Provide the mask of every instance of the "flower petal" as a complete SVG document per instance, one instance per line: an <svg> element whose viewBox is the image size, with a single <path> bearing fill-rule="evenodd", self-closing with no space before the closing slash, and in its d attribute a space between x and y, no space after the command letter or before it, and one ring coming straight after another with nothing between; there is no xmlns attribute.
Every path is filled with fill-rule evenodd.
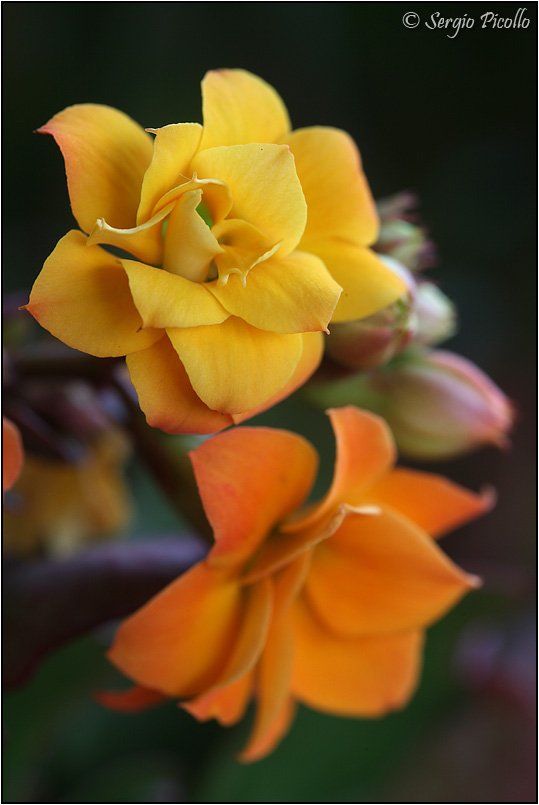
<svg viewBox="0 0 539 805"><path fill-rule="evenodd" d="M210 284L210 290L228 311L260 329L281 333L294 333L325 330L340 296L341 289L333 279L320 259L313 255L297 251L282 259L271 258L259 264L250 270L243 284L240 276L231 275L224 286L217 281Z"/></svg>
<svg viewBox="0 0 539 805"><path fill-rule="evenodd" d="M212 409L226 413L242 413L256 408L265 403L283 387L292 374L301 357L302 337L298 334L286 335L271 333L257 329L238 318L232 316L221 324L180 329L172 328L167 330L170 339L187 372L192 385L199 397Z"/></svg>
<svg viewBox="0 0 539 805"><path fill-rule="evenodd" d="M17 427L7 418L3 415L2 456L2 472L3 492L11 488L16 481L22 468L24 457L21 435Z"/></svg>
<svg viewBox="0 0 539 805"><path fill-rule="evenodd" d="M344 504L328 514L322 520L318 519L312 526L298 530L286 531L279 529L270 534L262 544L260 549L246 569L242 577L242 583L251 583L279 570L291 562L295 562L308 554L311 548L334 534L340 526L347 515L353 510Z"/></svg>
<svg viewBox="0 0 539 805"><path fill-rule="evenodd" d="M493 493L490 489L480 494L475 494L445 478L434 474L401 468L397 468L382 477L369 492L369 501L376 505L389 506L408 518L433 537L438 537L455 528L489 511L495 502Z"/></svg>
<svg viewBox="0 0 539 805"><path fill-rule="evenodd" d="M171 205L158 213L146 223L130 229L117 229L108 225L104 218L98 219L88 238L87 245L110 245L130 253L146 263L158 265L162 262L163 254L163 240L162 233L164 220L171 210Z"/></svg>
<svg viewBox="0 0 539 805"><path fill-rule="evenodd" d="M168 586L122 623L107 656L120 670L139 684L170 696L183 698L199 694L212 685L219 677L228 659L237 636L245 598L236 581L209 568L205 562L201 562Z"/></svg>
<svg viewBox="0 0 539 805"><path fill-rule="evenodd" d="M402 707L408 702L418 683L422 658L423 635L417 631L388 636L372 636L353 639L344 639L326 630L305 604L296 606L294 613L294 630L295 650L292 688L294 696L303 703L318 710L337 715L353 717L378 717Z"/></svg>
<svg viewBox="0 0 539 805"><path fill-rule="evenodd" d="M332 485L323 500L303 515L299 513L281 527L284 532L298 531L305 528L330 513L343 503L355 506L372 502L365 500L365 492L393 466L396 456L394 442L388 427L382 418L353 406L328 410L336 441L336 457Z"/></svg>
<svg viewBox="0 0 539 805"><path fill-rule="evenodd" d="M27 309L43 327L69 346L84 352L100 357L122 356L146 348L160 338L162 333L153 329L141 330L142 320L133 301L124 269L116 258L97 246L86 246L86 237L80 231L72 230L60 241L45 263L33 287Z"/></svg>
<svg viewBox="0 0 539 805"><path fill-rule="evenodd" d="M119 712L138 712L160 704L168 698L161 693L141 686L134 686L126 690L116 691L101 691L95 694L94 697L98 703L107 708Z"/></svg>
<svg viewBox="0 0 539 805"><path fill-rule="evenodd" d="M230 316L227 312L208 290L205 284L193 282L183 277L168 272L162 269L149 266L130 260L121 260L129 280L129 285L133 300L142 318L143 327L190 327L220 323Z"/></svg>
<svg viewBox="0 0 539 805"><path fill-rule="evenodd" d="M231 417L212 410L201 401L194 391L185 370L169 340L165 337L147 349L127 356L127 364L133 384L137 392L140 406L146 416L148 424L169 433L214 433L232 424Z"/></svg>
<svg viewBox="0 0 539 805"><path fill-rule="evenodd" d="M274 429L245 427L227 431L203 443L189 454L191 460L204 509L213 529L216 542L208 558L209 563L214 566L245 561L278 522L301 503L308 494L316 473L318 461L314 448L303 438L290 432Z"/></svg>
<svg viewBox="0 0 539 805"><path fill-rule="evenodd" d="M259 407L244 414L232 415L235 424L239 424L252 417L272 407L292 394L296 389L300 388L317 369L323 356L324 344L322 332L315 333L303 333L301 337L303 346L301 357L295 369L290 378L276 394Z"/></svg>
<svg viewBox="0 0 539 805"><path fill-rule="evenodd" d="M277 255L284 256L290 253L297 245L303 233L307 217L307 208L300 183L296 173L293 156L287 146L268 144L249 144L214 148L198 153L192 161L192 167L201 178L217 179L227 184L231 192L233 201L230 217L243 219L257 227L274 243L281 242Z"/></svg>
<svg viewBox="0 0 539 805"><path fill-rule="evenodd" d="M264 142L275 142L290 130L290 122L286 108L277 92L266 82L245 70L235 69L223 69L208 72L202 82L204 132L200 149L205 149L217 146Z"/></svg>
<svg viewBox="0 0 539 805"><path fill-rule="evenodd" d="M168 125L158 129L148 129L156 135L153 144L153 154L148 169L145 174L140 193L140 203L137 214L137 224L145 223L153 214L154 208L163 195L180 183L180 179L188 179L189 165L192 158L197 151L202 133L202 127L195 123L184 123Z"/></svg>
<svg viewBox="0 0 539 805"><path fill-rule="evenodd" d="M245 712L253 691L254 673L250 672L227 686L214 689L180 705L184 709L201 722L214 718L225 726L230 726L238 722Z"/></svg>
<svg viewBox="0 0 539 805"><path fill-rule="evenodd" d="M375 203L362 168L360 155L354 140L344 131L329 127L310 127L293 131L282 139L290 148L295 158L297 172L307 201L308 219L300 247L310 252L312 245L319 244L328 238L345 241L358 246L366 246L375 242L379 228L379 221Z"/></svg>
<svg viewBox="0 0 539 805"><path fill-rule="evenodd" d="M82 230L89 234L98 218L105 218L111 226L124 229L134 226L143 178L152 157L152 139L141 127L125 114L111 107L91 104L83 104L69 107L51 119L38 132L52 134L62 152L65 161L69 194L73 213Z"/></svg>
<svg viewBox="0 0 539 805"><path fill-rule="evenodd" d="M168 220L164 244L164 258L163 267L168 271L196 282L202 282L206 280L211 263L214 257L224 251L208 226L197 212L197 208L202 199L202 189L188 191L180 197L174 206Z"/></svg>
<svg viewBox="0 0 539 805"><path fill-rule="evenodd" d="M290 695L290 685L294 650L292 630L288 618L282 617L272 623L264 651L258 666L258 680L257 707L254 725L247 744L238 758L244 762L251 762L261 758L270 752L288 729L294 712Z"/></svg>
<svg viewBox="0 0 539 805"><path fill-rule="evenodd" d="M309 602L323 624L338 635L354 636L391 633L425 627L441 617L469 590L478 586L479 580L461 570L446 556L429 536L410 521L390 509L386 509L377 515L350 514L332 538L318 545L313 557L305 589Z"/></svg>
<svg viewBox="0 0 539 805"><path fill-rule="evenodd" d="M403 280L390 270L372 250L343 242L329 240L322 245L310 249L321 258L334 279L344 289L332 319L335 323L360 319L370 315L387 306L406 293L407 287Z"/></svg>

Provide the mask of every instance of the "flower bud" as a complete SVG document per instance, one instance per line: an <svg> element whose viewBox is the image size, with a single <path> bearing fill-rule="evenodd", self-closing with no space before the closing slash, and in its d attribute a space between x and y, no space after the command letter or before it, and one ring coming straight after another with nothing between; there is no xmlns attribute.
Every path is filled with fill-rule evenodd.
<svg viewBox="0 0 539 805"><path fill-rule="evenodd" d="M388 307L364 319L340 324L331 324L331 333L326 338L326 352L329 357L341 366L354 369L367 369L381 366L403 350L413 336L413 330L409 305L404 301L399 300Z"/></svg>
<svg viewBox="0 0 539 805"><path fill-rule="evenodd" d="M455 333L457 324L455 307L451 301L435 284L426 281L418 283L415 290L413 307L416 318L416 331L414 335L414 340L426 346L432 346L448 339Z"/></svg>
<svg viewBox="0 0 539 805"><path fill-rule="evenodd" d="M507 433L512 425L513 410L506 396L481 370L468 360L450 352L432 351L373 374L369 377L369 387L383 400L381 412L390 424L400 450L411 457L419 459L444 459L462 454L480 446L492 444L505 448L508 444Z"/></svg>
<svg viewBox="0 0 539 805"><path fill-rule="evenodd" d="M418 206L418 200L414 193L403 192L377 202L381 225L378 240L374 247L377 252L388 255L398 260L412 271L420 271L436 264L436 250L433 242L428 239L425 229L416 223L417 216L409 211Z"/></svg>

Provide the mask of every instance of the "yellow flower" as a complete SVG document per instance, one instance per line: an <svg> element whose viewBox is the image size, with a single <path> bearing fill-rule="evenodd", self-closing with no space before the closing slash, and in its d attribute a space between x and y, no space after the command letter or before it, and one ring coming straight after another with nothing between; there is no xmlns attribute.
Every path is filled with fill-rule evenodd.
<svg viewBox="0 0 539 805"><path fill-rule="evenodd" d="M395 450L390 431L381 418L350 406L329 412L338 443L334 479L326 496L317 504L301 509L316 474L317 456L309 442L287 431L248 427L229 430L205 442L190 454L202 501L216 539L208 557L171 584L120 626L108 657L138 685L125 693L101 693L100 702L121 711L153 705L166 696L183 699L183 706L200 720L215 718L227 726L240 720L252 695L258 701L254 727L242 760L255 760L270 752L290 726L296 700L331 714L372 718L405 706L416 687L420 672L424 631L479 582L450 562L433 539L488 510L492 502L491 495L476 495L436 475L394 467Z"/></svg>
<svg viewBox="0 0 539 805"><path fill-rule="evenodd" d="M126 527L131 515L131 501L121 472L131 450L124 434L115 429L108 429L99 435L87 448L87 453L79 463L68 463L27 453L21 474L13 489L18 499L14 505L4 511L3 547L7 553L24 556L42 552L55 555L66 555L78 549L84 543L112 535Z"/></svg>
<svg viewBox="0 0 539 805"><path fill-rule="evenodd" d="M72 211L82 231L69 231L49 257L32 290L28 310L50 332L74 348L98 356L127 356L128 369L149 423L171 432L213 432L244 419L286 397L312 374L320 361L327 322L358 319L386 306L403 293L404 287L368 247L377 237L378 219L356 146L348 135L334 128L314 127L291 132L287 111L277 93L262 80L240 69L209 72L203 82L203 126L192 122L145 130L120 111L100 105L75 105L58 114L39 131L52 134L64 155ZM116 257L102 246L121 248L134 258Z"/></svg>

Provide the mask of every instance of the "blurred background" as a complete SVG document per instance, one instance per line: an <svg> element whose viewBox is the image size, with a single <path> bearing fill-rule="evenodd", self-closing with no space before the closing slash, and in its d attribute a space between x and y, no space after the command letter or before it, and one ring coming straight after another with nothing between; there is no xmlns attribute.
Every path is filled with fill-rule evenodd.
<svg viewBox="0 0 539 805"><path fill-rule="evenodd" d="M486 583L429 632L422 685L408 709L378 722L336 719L301 708L293 729L273 755L254 766L242 766L234 759L248 733L248 721L230 730L199 724L173 704L136 716L123 716L100 709L91 693L119 682L103 655L112 631L104 628L54 652L25 684L12 689L4 699L4 802L535 802L535 569L536 273L535 234L537 6L526 7L527 28L481 29L481 14L514 19L519 6L513 3L82 3L3 3L4 293L28 292L46 257L74 222L69 207L62 158L52 139L32 133L70 103L95 102L118 107L146 127L201 120L199 81L210 67L241 67L258 74L277 89L287 104L294 128L321 123L346 129L358 142L374 196L378 199L408 188L420 195L422 218L438 248L439 262L428 274L458 306L460 327L447 346L479 364L515 403L517 419L509 452L489 448L467 457L430 467L475 490L490 483L500 498L494 512L445 539L442 547L464 568L482 575ZM138 507L128 535L179 530L175 513L141 466L132 458L126 478ZM324 416L293 399L259 419L307 434L331 464L331 435ZM445 18L474 17L473 29L430 30L423 24L436 13ZM407 30L401 19L407 11L421 14L419 27Z"/></svg>

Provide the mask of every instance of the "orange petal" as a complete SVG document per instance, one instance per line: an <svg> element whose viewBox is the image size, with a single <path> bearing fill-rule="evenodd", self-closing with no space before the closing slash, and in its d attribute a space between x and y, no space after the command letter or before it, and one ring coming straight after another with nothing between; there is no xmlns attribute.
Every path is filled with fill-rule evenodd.
<svg viewBox="0 0 539 805"><path fill-rule="evenodd" d="M165 337L147 349L127 356L127 364L133 384L137 392L140 406L145 414L148 424L170 433L215 433L232 424L232 418L211 409L203 403L193 390L186 372L168 338Z"/></svg>
<svg viewBox="0 0 539 805"><path fill-rule="evenodd" d="M427 534L401 515L388 509L378 514L364 515L351 513L331 539L319 544L314 552L305 591L309 601L323 625L340 635L353 636L394 633L425 627L438 619L457 603L464 594L479 585L479 580L459 569Z"/></svg>
<svg viewBox="0 0 539 805"><path fill-rule="evenodd" d="M295 251L285 259L270 258L253 267L245 278L245 285L239 275L230 275L225 286L218 281L210 284L210 289L215 296L230 313L261 329L281 333L293 333L326 330L327 326L340 296L341 288L334 281L320 259L304 252Z"/></svg>
<svg viewBox="0 0 539 805"><path fill-rule="evenodd" d="M331 714L353 717L378 717L403 707L408 702L418 683L421 668L423 636L419 631L381 637L377 635L352 639L345 639L328 632L304 604L300 606L298 601L294 614L294 630L295 650L292 687L293 694L297 699L311 707Z"/></svg>
<svg viewBox="0 0 539 805"><path fill-rule="evenodd" d="M162 332L153 329L141 330L142 320L133 301L124 269L116 258L99 247L86 245L87 239L81 232L73 230L60 240L45 263L33 287L27 309L43 327L69 346L98 357L112 357L124 355L144 349L162 337Z"/></svg>
<svg viewBox="0 0 539 805"><path fill-rule="evenodd" d="M134 227L144 174L152 158L152 139L134 120L117 110L103 105L83 104L70 107L61 112L40 128L38 132L52 134L62 152L65 161L69 194L73 213L81 229L88 233L92 230L98 218L105 218L111 226L123 229Z"/></svg>
<svg viewBox="0 0 539 805"><path fill-rule="evenodd" d="M259 759L270 753L289 727L293 714L293 709L290 696L290 686L294 651L293 636L289 620L285 617L273 622L267 641L266 646L258 667L257 709L253 728L246 746L238 758L244 762L251 762Z"/></svg>
<svg viewBox="0 0 539 805"><path fill-rule="evenodd" d="M369 492L369 501L376 505L389 506L407 517L433 537L438 537L455 528L489 511L495 503L494 493L489 489L480 494L475 494L443 477L429 473L401 468L397 468L382 477Z"/></svg>
<svg viewBox="0 0 539 805"><path fill-rule="evenodd" d="M152 215L154 208L163 196L178 184L181 178L190 179L189 164L199 145L202 132L200 124L190 123L168 125L158 129L148 129L156 134L153 143L153 153L151 161L144 177L140 194L140 204L137 214L137 224L145 223Z"/></svg>
<svg viewBox="0 0 539 805"><path fill-rule="evenodd" d="M295 159L297 172L307 201L308 219L301 245L302 250L311 251L311 245L319 243L329 237L363 246L373 244L378 234L379 222L375 204L362 168L360 155L354 140L344 131L329 127L311 127L296 130L284 137L282 141L289 145Z"/></svg>
<svg viewBox="0 0 539 805"><path fill-rule="evenodd" d="M274 243L281 243L276 255L282 257L287 255L297 246L303 233L307 218L307 208L300 183L297 176L293 157L287 146L268 144L248 144L214 148L198 153L192 161L192 167L201 178L217 179L228 184L234 202L229 217L242 219L258 228Z"/></svg>
<svg viewBox="0 0 539 805"><path fill-rule="evenodd" d="M317 456L311 445L300 436L281 430L245 427L228 431L202 444L189 454L206 514L213 528L216 542L208 561L213 565L241 562L248 558L276 523L303 501L310 490L317 468Z"/></svg>
<svg viewBox="0 0 539 805"><path fill-rule="evenodd" d="M332 484L324 499L305 516L292 519L283 529L287 531L298 530L310 525L319 518L326 515L339 504L346 503L353 506L365 504L365 491L390 469L395 461L396 453L390 430L383 419L375 415L352 406L328 410L336 440L336 456L334 474Z"/></svg>
<svg viewBox="0 0 539 805"><path fill-rule="evenodd" d="M121 671L141 685L174 697L184 698L199 694L211 687L220 676L228 660L237 636L246 595L235 581L208 567L206 562L201 562L168 586L139 610L122 623L107 656Z"/></svg>
<svg viewBox="0 0 539 805"><path fill-rule="evenodd" d="M186 328L168 328L167 333L188 374L191 384L200 398L212 409L224 413L244 413L265 404L282 389L291 376L301 357L303 339L300 334L283 335L256 329L239 318L231 316L221 324Z"/></svg>
<svg viewBox="0 0 539 805"><path fill-rule="evenodd" d="M252 417L272 407L289 396L306 382L317 369L323 356L324 344L323 336L321 332L305 333L301 335L303 347L301 357L292 375L282 388L272 397L259 407L244 414L232 415L235 424L239 424Z"/></svg>
<svg viewBox="0 0 539 805"><path fill-rule="evenodd" d="M290 122L286 108L280 97L272 87L260 78L244 70L236 69L223 69L208 72L202 82L204 132L200 149L206 149L216 146L254 143L275 142L290 130Z"/></svg>
<svg viewBox="0 0 539 805"><path fill-rule="evenodd" d="M107 708L119 712L138 712L152 707L158 705L167 700L167 697L161 693L141 686L134 686L129 689L120 691L101 691L93 695L97 702Z"/></svg>
<svg viewBox="0 0 539 805"><path fill-rule="evenodd" d="M24 455L21 436L17 427L7 418L3 417L2 453L3 463L3 492L11 488L17 480L23 465Z"/></svg>
<svg viewBox="0 0 539 805"><path fill-rule="evenodd" d="M188 327L220 323L226 319L229 314L209 291L204 283L196 283L167 271L130 260L121 261L127 275L133 300L141 316L144 328Z"/></svg>
<svg viewBox="0 0 539 805"><path fill-rule="evenodd" d="M242 576L242 583L250 583L278 570L290 562L299 559L307 553L316 545L334 534L340 526L344 519L352 510L344 503L321 519L319 517L314 524L300 530L286 531L281 528L272 532L262 544L260 549L249 564Z"/></svg>
<svg viewBox="0 0 539 805"><path fill-rule="evenodd" d="M250 672L231 684L211 691L180 705L184 709L201 722L214 718L225 726L230 726L240 720L245 712L253 691L254 672Z"/></svg>
<svg viewBox="0 0 539 805"><path fill-rule="evenodd" d="M407 287L404 281L383 262L378 255L370 249L336 240L328 240L310 248L310 250L321 258L334 279L343 289L332 319L334 323L351 321L364 318L386 307L407 292Z"/></svg>

